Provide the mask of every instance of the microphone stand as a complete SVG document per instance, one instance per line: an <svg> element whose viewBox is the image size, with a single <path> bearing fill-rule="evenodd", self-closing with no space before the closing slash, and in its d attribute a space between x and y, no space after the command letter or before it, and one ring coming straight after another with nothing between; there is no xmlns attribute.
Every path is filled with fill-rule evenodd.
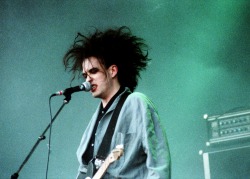
<svg viewBox="0 0 250 179"><path fill-rule="evenodd" d="M55 115L52 119L49 125L47 126L43 132L38 138L36 142L28 154L25 159L22 163L19 168L15 173L11 175L11 179L17 179L19 175L19 173L22 169L33 153L41 141L45 139L45 134L47 131L51 126L61 111L65 105L65 104L69 103L69 102L71 99L71 94L67 94L69 95L65 95L65 99L64 99L63 103ZM50 98L53 96L55 95L51 95Z"/></svg>

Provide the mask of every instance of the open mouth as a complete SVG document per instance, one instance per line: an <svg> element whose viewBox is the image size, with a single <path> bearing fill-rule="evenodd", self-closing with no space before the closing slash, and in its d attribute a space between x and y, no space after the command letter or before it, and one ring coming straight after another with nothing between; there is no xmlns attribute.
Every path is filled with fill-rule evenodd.
<svg viewBox="0 0 250 179"><path fill-rule="evenodd" d="M92 85L91 88L92 93L93 92L97 89L97 85Z"/></svg>

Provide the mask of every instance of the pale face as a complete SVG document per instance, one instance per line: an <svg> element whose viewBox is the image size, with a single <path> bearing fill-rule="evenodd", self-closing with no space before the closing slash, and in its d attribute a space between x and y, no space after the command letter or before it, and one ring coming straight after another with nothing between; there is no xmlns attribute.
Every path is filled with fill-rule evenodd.
<svg viewBox="0 0 250 179"><path fill-rule="evenodd" d="M82 62L83 76L86 80L86 81L90 82L91 86L92 86L91 91L93 97L100 98L105 101L105 100L109 100L112 95L112 76L109 69L105 69L105 67L101 65L96 57L90 57L86 59Z"/></svg>

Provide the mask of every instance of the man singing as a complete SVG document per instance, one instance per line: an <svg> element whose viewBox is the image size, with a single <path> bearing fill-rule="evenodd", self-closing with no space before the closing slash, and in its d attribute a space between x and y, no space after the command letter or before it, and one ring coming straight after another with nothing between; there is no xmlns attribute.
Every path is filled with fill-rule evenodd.
<svg viewBox="0 0 250 179"><path fill-rule="evenodd" d="M77 153L77 157L80 164L77 179L84 179L89 176L90 165L94 166L95 169L100 167L102 163L108 155L117 145L122 144L124 153L120 158L109 165L102 177L109 179L113 178L130 179L171 179L171 165L170 154L166 135L156 110L153 104L144 94L134 91L138 83L141 71L145 70L150 59L148 57L148 48L143 39L133 35L128 27L121 27L116 29L109 29L103 32L97 30L90 35L84 35L79 33L73 45L64 56L64 64L66 69L70 69L75 74L81 71L85 80L91 84L91 93L94 98L99 98L100 102L82 137ZM120 104L121 108L116 117L112 117ZM126 102L119 103L123 98ZM100 153L106 155L100 157ZM114 128L110 127L114 124ZM106 134L111 132L111 135Z"/></svg>

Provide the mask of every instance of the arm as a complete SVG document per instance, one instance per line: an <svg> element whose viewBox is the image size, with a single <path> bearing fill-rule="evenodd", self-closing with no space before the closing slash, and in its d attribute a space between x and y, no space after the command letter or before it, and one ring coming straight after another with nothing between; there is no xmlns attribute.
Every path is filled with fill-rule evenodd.
<svg viewBox="0 0 250 179"><path fill-rule="evenodd" d="M149 101L145 96L144 99L144 108L142 111L144 124L143 135L143 141L142 139L144 150L147 155L146 165L148 169L148 174L147 178L154 179L154 178L161 179L159 178L170 179L171 177L171 162L169 148L166 135L162 125L161 125L159 117L156 110L153 105L151 101Z"/></svg>

